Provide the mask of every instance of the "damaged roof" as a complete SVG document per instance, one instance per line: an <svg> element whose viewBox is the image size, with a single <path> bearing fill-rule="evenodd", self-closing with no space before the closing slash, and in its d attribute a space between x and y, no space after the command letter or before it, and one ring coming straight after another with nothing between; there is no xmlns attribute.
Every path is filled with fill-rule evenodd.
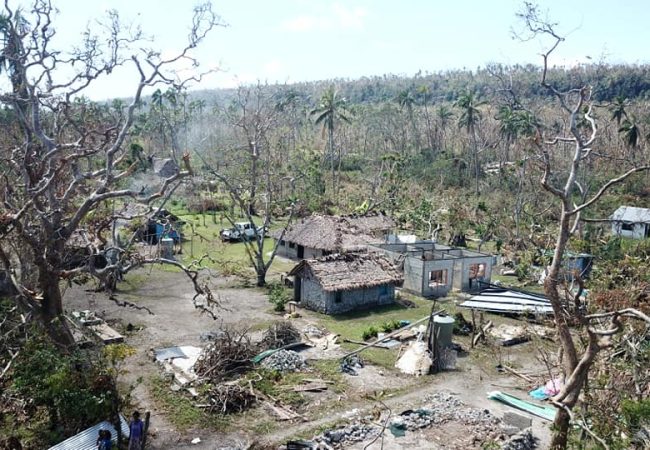
<svg viewBox="0 0 650 450"><path fill-rule="evenodd" d="M650 223L650 209L646 208L633 207L629 206L620 206L610 217L611 221L616 221L632 223Z"/></svg>
<svg viewBox="0 0 650 450"><path fill-rule="evenodd" d="M336 254L313 260L304 260L292 269L289 275L300 275L308 271L317 281L325 292L330 292L368 288L387 284L398 285L402 283L403 279L402 273L388 258L381 254L372 252L373 253L358 253Z"/></svg>
<svg viewBox="0 0 650 450"><path fill-rule="evenodd" d="M328 251L355 250L369 244L382 242L382 239L372 236L376 233L388 231L395 226L394 220L382 214L362 216L338 216L314 214L291 225L284 234L283 239L301 246ZM272 235L278 240L281 235L281 230Z"/></svg>

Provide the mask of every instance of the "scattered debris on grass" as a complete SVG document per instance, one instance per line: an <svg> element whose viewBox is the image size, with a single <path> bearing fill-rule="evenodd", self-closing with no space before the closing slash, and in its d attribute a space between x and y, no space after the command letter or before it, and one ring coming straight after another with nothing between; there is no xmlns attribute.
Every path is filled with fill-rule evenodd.
<svg viewBox="0 0 650 450"><path fill-rule="evenodd" d="M252 406L258 399L251 388L245 388L236 383L222 383L210 387L206 392L206 397L210 403L205 407L211 412L216 412L222 414L227 414L245 411Z"/></svg>

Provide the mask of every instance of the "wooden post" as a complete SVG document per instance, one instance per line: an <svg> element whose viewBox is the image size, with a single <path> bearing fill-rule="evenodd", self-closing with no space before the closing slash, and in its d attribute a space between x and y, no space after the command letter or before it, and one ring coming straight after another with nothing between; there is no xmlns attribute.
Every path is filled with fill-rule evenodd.
<svg viewBox="0 0 650 450"><path fill-rule="evenodd" d="M141 446L141 450L144 450L146 445L146 440L149 426L150 422L150 413L148 410L145 414L144 424L142 440Z"/></svg>
<svg viewBox="0 0 650 450"><path fill-rule="evenodd" d="M472 323L472 330L471 347L473 350L475 343L474 344L475 339L476 327L475 315L475 311L473 308L469 311L471 311Z"/></svg>

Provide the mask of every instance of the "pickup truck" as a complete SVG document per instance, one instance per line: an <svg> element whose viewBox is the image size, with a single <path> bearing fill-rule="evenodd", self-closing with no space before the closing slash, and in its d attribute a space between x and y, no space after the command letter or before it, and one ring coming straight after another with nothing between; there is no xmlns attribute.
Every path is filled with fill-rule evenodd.
<svg viewBox="0 0 650 450"><path fill-rule="evenodd" d="M225 242L236 242L241 241L246 238L248 240L253 240L256 234L254 225L249 222L237 222L233 228L222 229L220 233L221 240ZM260 237L263 231L263 227L257 227L257 235Z"/></svg>

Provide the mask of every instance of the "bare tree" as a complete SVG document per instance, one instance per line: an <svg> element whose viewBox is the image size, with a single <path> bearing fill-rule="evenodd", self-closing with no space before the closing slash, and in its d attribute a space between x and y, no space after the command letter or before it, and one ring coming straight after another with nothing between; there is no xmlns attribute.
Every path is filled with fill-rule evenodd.
<svg viewBox="0 0 650 450"><path fill-rule="evenodd" d="M648 165L630 166L618 175L601 184L593 194L585 196L578 179L582 167L598 155L603 156L607 151L593 150L598 144L598 129L592 113L592 86L585 86L561 92L548 81L549 58L564 40L555 30L556 24L541 16L538 6L525 2L523 11L517 15L525 24L526 34L518 36L525 40L540 36L552 39L551 47L543 54L541 83L555 98L563 115L567 118L568 128L564 134L547 139L541 128L535 142L535 146L542 170L541 184L557 201L560 211L554 252L549 272L544 284L544 290L553 307L556 328L562 350L562 368L566 379L561 391L551 399L558 408L554 423L554 432L551 449L566 449L572 411L578 400L590 370L599 352L614 345L614 336L623 331L623 318L634 318L650 323L650 317L633 308L611 311L590 313L581 299L582 288L569 298L561 293L564 257L570 239L578 227L581 213L594 204L613 186L622 182L636 173L650 169ZM565 167L561 160L561 150L571 148L571 157ZM583 346L580 338L572 333L571 325L576 325L586 339Z"/></svg>
<svg viewBox="0 0 650 450"><path fill-rule="evenodd" d="M189 154L182 155L183 169L162 181L159 191L147 196L125 186L136 166L128 163L128 143L135 112L145 88L158 85L182 86L193 80L200 81L200 75L181 80L174 75L173 68L178 62L189 60L197 67L191 52L219 22L209 3L196 6L186 45L176 56L168 58L153 50L141 48L145 43L139 29L123 28L116 11L110 12L106 21L88 27L78 47L68 52L51 47L56 31L53 21L54 9L49 0L35 0L28 9L13 9L6 0L0 19L2 76L9 88L0 93L0 101L8 116L8 126L0 150L2 177L0 192L2 203L0 235L0 262L18 292L17 301L41 319L53 341L63 347L73 345L74 341L63 317L63 304L60 286L62 280L83 276L96 276L102 271L93 266L91 257L83 267L66 268L70 241L89 221L89 217L107 202L119 199L148 203L163 198L191 173ZM109 75L119 66L133 66L139 75L130 104L112 116L101 106L85 100L83 95L100 78ZM142 259L126 268L149 262Z"/></svg>

